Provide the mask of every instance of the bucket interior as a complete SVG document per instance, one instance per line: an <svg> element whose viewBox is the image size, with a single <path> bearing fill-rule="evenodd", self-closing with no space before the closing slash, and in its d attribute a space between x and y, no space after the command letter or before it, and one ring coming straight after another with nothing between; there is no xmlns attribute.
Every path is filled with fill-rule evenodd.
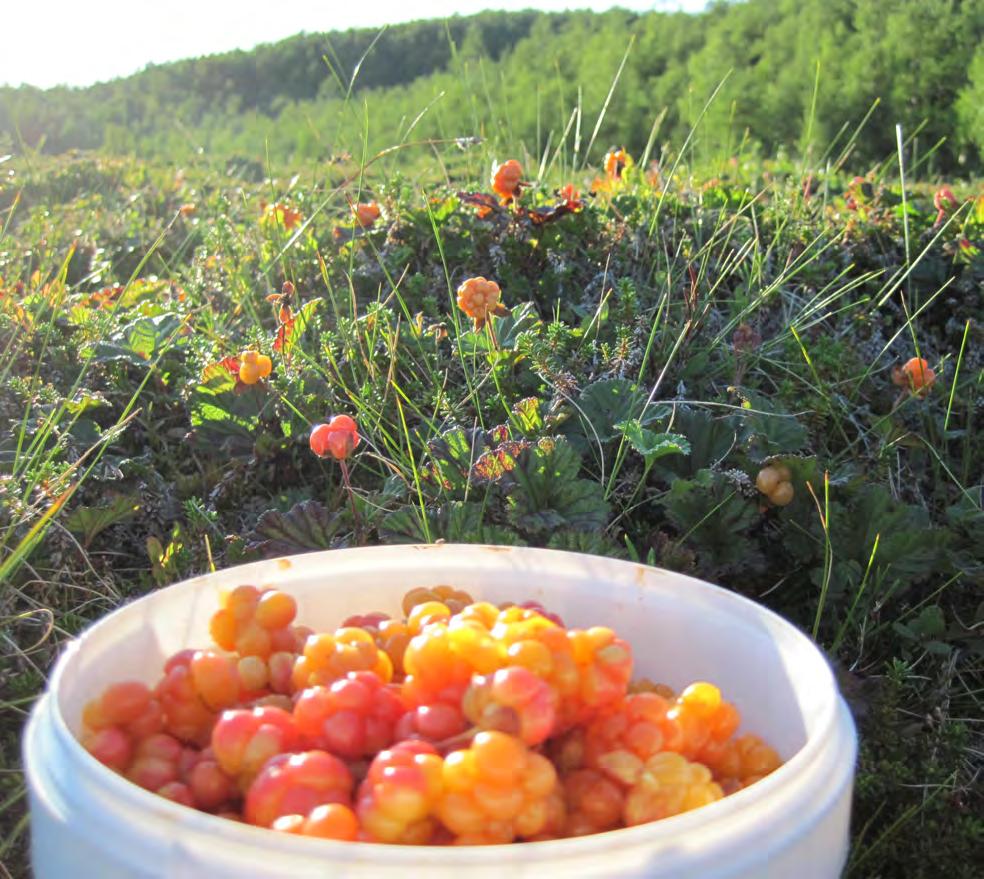
<svg viewBox="0 0 984 879"><path fill-rule="evenodd" d="M824 723L836 697L827 666L810 642L777 616L731 593L675 573L597 557L525 549L447 545L434 547L388 547L319 553L253 564L190 580L152 594L117 611L84 634L62 666L56 691L59 710L70 729L77 733L83 705L111 682L134 678L152 684L159 678L164 658L183 648L209 646L208 623L222 592L244 583L275 586L291 593L299 602L298 623L331 632L348 614L380 610L397 615L402 595L412 587L449 584L492 602L536 600L562 616L567 626L609 625L633 647L635 675L680 688L698 679L715 683L742 714L742 730L761 734L788 761Z"/></svg>

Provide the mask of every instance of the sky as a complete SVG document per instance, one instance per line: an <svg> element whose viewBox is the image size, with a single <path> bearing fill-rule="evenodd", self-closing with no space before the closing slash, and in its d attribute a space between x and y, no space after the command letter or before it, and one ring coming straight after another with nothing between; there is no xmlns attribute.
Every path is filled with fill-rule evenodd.
<svg viewBox="0 0 984 879"><path fill-rule="evenodd" d="M616 6L637 11L680 9L699 12L707 0L461 0L428 0L418 3L395 0L183 0L0 0L0 27L4 36L0 59L0 84L13 85L28 84L44 88L60 84L82 86L134 73L147 65L233 50L277 41L304 31L312 33L356 27L374 27L422 18L442 18L456 14L467 15L487 9L514 10L534 8L546 11L589 8L599 11Z"/></svg>

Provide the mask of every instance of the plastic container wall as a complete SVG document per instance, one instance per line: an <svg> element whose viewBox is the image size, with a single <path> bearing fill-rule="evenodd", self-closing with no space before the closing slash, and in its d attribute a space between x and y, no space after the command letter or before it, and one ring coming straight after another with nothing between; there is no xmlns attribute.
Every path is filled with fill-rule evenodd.
<svg viewBox="0 0 984 879"><path fill-rule="evenodd" d="M845 865L856 743L854 726L822 654L809 639L775 614L730 592L675 573L599 557L524 548L441 545L367 548L317 553L242 566L180 583L135 601L98 622L65 650L26 729L24 747L32 815L32 861L37 879L141 879L145 877L208 877L212 879L295 877L442 877L543 876L544 871L566 877L673 877L677 879L834 879ZM218 605L218 592L245 583L283 588L298 599L300 623L331 630L349 613L376 610L398 613L401 595L414 586L449 583L490 601L537 599L572 626L609 625L633 646L636 673L679 687L698 679L715 682L742 713L744 730L757 732L778 749L786 765L749 788L696 811L639 827L574 839L490 848L425 848L327 842L277 834L187 809L143 790L97 763L75 740L83 704L110 682L135 678L154 683L165 657L182 648L208 645L207 621Z"/></svg>

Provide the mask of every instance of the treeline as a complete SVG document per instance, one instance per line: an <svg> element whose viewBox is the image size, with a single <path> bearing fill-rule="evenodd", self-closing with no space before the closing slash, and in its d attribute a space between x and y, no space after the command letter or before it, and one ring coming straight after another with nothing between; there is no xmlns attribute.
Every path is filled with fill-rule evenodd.
<svg viewBox="0 0 984 879"><path fill-rule="evenodd" d="M358 147L368 129L370 153L410 138L479 136L514 148L521 141L533 155L555 149L566 130L566 151L585 150L603 106L609 101L593 151L617 142L641 151L658 117L657 143L681 144L688 136L694 149L710 158L742 149L837 155L847 148L857 164L880 160L894 151L898 123L937 172L978 174L984 157L984 0L751 0L712 3L704 13L491 13L389 27L300 36L253 50L151 67L131 77L82 89L0 89L0 139L55 153L79 147L177 158L195 149L216 156L321 158ZM625 63L613 94L608 95L624 57Z"/></svg>

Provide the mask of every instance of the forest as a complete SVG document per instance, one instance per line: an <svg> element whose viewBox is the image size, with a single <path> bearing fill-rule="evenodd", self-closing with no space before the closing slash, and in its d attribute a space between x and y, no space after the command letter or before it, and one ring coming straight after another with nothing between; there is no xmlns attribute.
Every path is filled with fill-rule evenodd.
<svg viewBox="0 0 984 879"><path fill-rule="evenodd" d="M534 156L555 147L562 134L586 140L602 105L607 108L593 142L601 152L613 142L641 152L651 134L658 144L682 142L692 130L698 156L736 150L838 156L845 147L856 164L869 164L895 152L897 123L915 142L915 158L937 173L970 177L981 168L984 141L984 0L752 0L711 3L703 14L610 12L549 14L494 12L373 29L306 35L244 51L146 68L133 76L80 89L0 88L0 143L50 152L103 148L113 153L177 159L193 152L215 158L323 160L367 136L369 153L409 140L479 136L498 144L522 143Z"/></svg>

